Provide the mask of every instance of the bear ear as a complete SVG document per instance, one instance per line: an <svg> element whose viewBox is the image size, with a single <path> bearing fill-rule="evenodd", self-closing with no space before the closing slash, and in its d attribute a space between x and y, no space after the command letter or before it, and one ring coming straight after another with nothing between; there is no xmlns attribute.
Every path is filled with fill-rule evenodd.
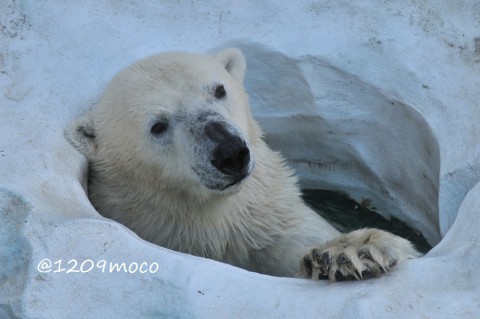
<svg viewBox="0 0 480 319"><path fill-rule="evenodd" d="M246 69L246 60L244 54L239 49L233 48L229 48L221 51L216 54L216 58L219 59L226 69L238 82L242 83L245 75Z"/></svg>
<svg viewBox="0 0 480 319"><path fill-rule="evenodd" d="M92 159L94 155L95 149L95 133L92 120L88 114L75 120L65 129L64 134L66 140L82 154L86 156L88 159Z"/></svg>

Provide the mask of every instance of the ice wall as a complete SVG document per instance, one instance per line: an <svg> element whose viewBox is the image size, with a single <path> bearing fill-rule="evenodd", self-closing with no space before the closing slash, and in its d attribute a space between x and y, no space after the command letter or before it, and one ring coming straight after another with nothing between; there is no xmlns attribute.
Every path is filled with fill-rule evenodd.
<svg viewBox="0 0 480 319"><path fill-rule="evenodd" d="M479 174L480 26L480 4L474 1L397 2L369 1L238 1L234 2L104 1L67 2L48 0L0 0L0 318L115 318L120 317L209 318L348 317L371 318L410 318L414 317L475 318L480 315L478 262L479 258L480 201ZM94 106L109 79L120 69L146 55L168 50L206 51L240 38L250 67L246 82L254 112L266 130L269 142L284 153L303 178L304 185L345 187L359 197L369 197L376 205L417 225L436 246L428 255L404 265L380 279L332 284L259 275L219 263L173 252L142 241L126 228L96 214L84 193L86 162L61 136L64 128L73 118ZM124 262L127 271L109 271Z"/></svg>

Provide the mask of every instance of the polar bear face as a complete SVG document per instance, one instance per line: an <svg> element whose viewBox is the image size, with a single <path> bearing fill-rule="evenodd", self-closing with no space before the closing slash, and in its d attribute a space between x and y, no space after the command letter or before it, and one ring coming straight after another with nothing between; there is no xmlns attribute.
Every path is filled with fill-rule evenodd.
<svg viewBox="0 0 480 319"><path fill-rule="evenodd" d="M203 196L212 192L231 193L238 189L242 181L250 175L254 167L255 157L250 138L262 135L252 118L248 104L248 99L242 84L246 66L243 54L238 49L226 49L215 55L201 55L175 52L156 55L137 62L114 77L97 107L88 114L73 122L65 131L66 139L89 159L93 179L102 179L102 183L125 188L124 181L128 181L132 186L160 191L175 190L179 193L199 194Z"/></svg>

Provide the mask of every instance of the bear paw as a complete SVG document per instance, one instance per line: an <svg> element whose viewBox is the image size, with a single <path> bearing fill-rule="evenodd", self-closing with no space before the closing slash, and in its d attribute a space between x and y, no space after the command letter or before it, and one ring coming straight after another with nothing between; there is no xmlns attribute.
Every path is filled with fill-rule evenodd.
<svg viewBox="0 0 480 319"><path fill-rule="evenodd" d="M409 259L419 257L421 254L417 252L409 241L400 237L384 231L376 229L361 229L343 235L330 241L319 247L313 249L302 258L300 268L300 276L314 279L315 280L327 279L331 281L358 280L379 276L385 273L395 265Z"/></svg>

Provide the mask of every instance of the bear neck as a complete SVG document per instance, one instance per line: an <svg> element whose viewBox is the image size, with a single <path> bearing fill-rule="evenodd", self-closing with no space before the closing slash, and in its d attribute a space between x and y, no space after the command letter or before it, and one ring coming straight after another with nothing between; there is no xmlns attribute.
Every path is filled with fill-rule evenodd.
<svg viewBox="0 0 480 319"><path fill-rule="evenodd" d="M273 244L279 233L285 228L283 215L288 213L285 208L277 205L286 201L293 205L301 201L295 177L289 169L279 170L278 167L284 166L284 160L276 153L270 150L262 141L255 151L256 155L256 166L251 175L240 186L238 192L230 194L215 194L211 196L195 197L187 192L164 190L159 192L133 189L132 184L120 185L127 178L108 181L109 172L100 170L92 170L90 177L90 199L99 212L106 217L116 220L134 231L143 239L173 250L221 261L246 268L250 268L243 262L247 261L252 250L259 250ZM274 228L277 233L268 232ZM102 194L101 198L95 194ZM265 209L270 210L266 214Z"/></svg>

